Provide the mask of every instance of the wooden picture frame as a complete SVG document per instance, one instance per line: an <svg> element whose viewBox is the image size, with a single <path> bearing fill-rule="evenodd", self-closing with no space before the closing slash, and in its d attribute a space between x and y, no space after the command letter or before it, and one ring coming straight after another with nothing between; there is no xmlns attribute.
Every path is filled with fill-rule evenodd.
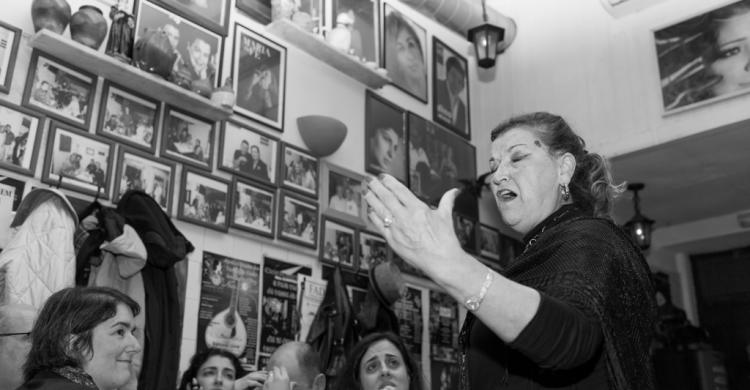
<svg viewBox="0 0 750 390"><path fill-rule="evenodd" d="M317 236L319 215L317 202L298 196L287 190L281 190L280 194L278 211L277 226L277 238L289 242L313 249L317 249Z"/></svg>
<svg viewBox="0 0 750 390"><path fill-rule="evenodd" d="M160 155L167 158L210 172L212 168L214 145L214 134L215 122L192 115L167 105L165 110L163 122L161 127L162 131Z"/></svg>
<svg viewBox="0 0 750 390"><path fill-rule="evenodd" d="M224 179L206 174L197 170L184 166L182 175L178 211L178 219L215 230L224 232L228 231L229 212L230 182Z"/></svg>
<svg viewBox="0 0 750 390"><path fill-rule="evenodd" d="M390 174L403 183L407 184L408 176L408 169L406 147L406 111L388 100L367 89L365 96L365 171L376 175L382 173Z"/></svg>
<svg viewBox="0 0 750 390"><path fill-rule="evenodd" d="M477 253L484 258L495 262L499 262L500 256L500 233L498 229L485 224L479 223L476 236L477 236Z"/></svg>
<svg viewBox="0 0 750 390"><path fill-rule="evenodd" d="M271 0L236 0L236 7L256 21L264 25L270 24L272 20L271 4Z"/></svg>
<svg viewBox="0 0 750 390"><path fill-rule="evenodd" d="M468 63L466 59L439 39L433 35L432 65L433 121L455 132L467 140L471 140L471 133L470 100Z"/></svg>
<svg viewBox="0 0 750 390"><path fill-rule="evenodd" d="M118 142L122 142L130 146L144 150L155 155L157 136L161 114L161 102L118 85L105 79L103 88L96 133Z"/></svg>
<svg viewBox="0 0 750 390"><path fill-rule="evenodd" d="M0 168L11 170L29 176L34 176L39 153L39 147L43 133L45 116L34 111L5 101L0 99L0 137Z"/></svg>
<svg viewBox="0 0 750 390"><path fill-rule="evenodd" d="M387 2L383 2L381 35L382 49L382 67L386 69L391 80L392 85L424 103L428 103L429 84L428 80L429 68L427 61L427 31ZM404 50L408 55L399 54L398 47L408 47ZM411 49L416 47L420 50Z"/></svg>
<svg viewBox="0 0 750 390"><path fill-rule="evenodd" d="M321 220L319 257L321 261L333 264L339 264L343 267L351 269L355 269L358 255L358 246L359 242L358 231L357 227L349 226L343 221L324 215Z"/></svg>
<svg viewBox="0 0 750 390"><path fill-rule="evenodd" d="M230 227L249 232L258 235L270 238L274 238L276 230L277 202L277 192L275 188L237 177L234 177L232 188L231 211Z"/></svg>
<svg viewBox="0 0 750 390"><path fill-rule="evenodd" d="M356 267L358 271L369 272L369 269L382 262L388 261L388 259L390 248L386 240L381 235L365 230L360 230L359 235L358 254L359 254Z"/></svg>
<svg viewBox="0 0 750 390"><path fill-rule="evenodd" d="M228 32L228 22L230 18L230 0L183 1L179 0L151 0L156 3L184 18L194 22L222 36L226 36Z"/></svg>
<svg viewBox="0 0 750 390"><path fill-rule="evenodd" d="M122 195L129 190L139 190L143 191L152 197L168 215L171 215L176 171L176 165L172 162L164 159L160 159L134 148L120 147L117 156L117 165L112 198L114 203L117 203Z"/></svg>
<svg viewBox="0 0 750 390"><path fill-rule="evenodd" d="M278 174L280 142L277 138L271 137L251 127L229 120L223 122L220 134L218 168L222 170L241 177L272 185L276 184ZM253 160L257 153L257 163Z"/></svg>
<svg viewBox="0 0 750 390"><path fill-rule="evenodd" d="M0 93L8 94L10 91L19 45L22 35L21 29L4 22L0 21Z"/></svg>
<svg viewBox="0 0 750 390"><path fill-rule="evenodd" d="M345 168L326 162L321 165L321 176L320 203L322 213L345 221L359 227L364 227L367 223L366 207L363 206L362 190L366 187L365 176Z"/></svg>
<svg viewBox="0 0 750 390"><path fill-rule="evenodd" d="M35 49L32 54L22 101L23 106L42 112L50 117L77 127L85 131L90 127L94 97L96 93L97 81L97 76L93 74L78 68Z"/></svg>
<svg viewBox="0 0 750 390"><path fill-rule="evenodd" d="M282 143L280 166L279 170L281 177L280 182L283 187L317 199L320 180L319 170L320 160L316 157L300 148L286 143Z"/></svg>

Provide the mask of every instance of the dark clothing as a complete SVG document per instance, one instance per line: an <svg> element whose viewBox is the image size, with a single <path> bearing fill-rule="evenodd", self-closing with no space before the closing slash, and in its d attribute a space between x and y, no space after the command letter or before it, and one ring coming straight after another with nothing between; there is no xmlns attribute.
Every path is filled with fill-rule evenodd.
<svg viewBox="0 0 750 390"><path fill-rule="evenodd" d="M653 376L649 350L655 317L655 303L647 265L640 251L618 226L605 219L589 217L573 206L564 206L531 231L525 239L527 249L503 273L510 279L538 290L541 295L540 305L533 319L512 343L506 344L474 316L468 315L460 336L464 352L461 365L462 389L481 390L505 386L510 389L654 389Z"/></svg>
<svg viewBox="0 0 750 390"><path fill-rule="evenodd" d="M33 378L26 382L16 390L96 390L96 387L91 387L84 384L80 384L76 382L51 371L41 371L34 375Z"/></svg>
<svg viewBox="0 0 750 390"><path fill-rule="evenodd" d="M463 133L467 133L466 112L466 106L460 99L456 102L457 108L455 118L453 114L447 80L438 80L436 84L436 95L435 110L437 118L445 123L453 125L458 130Z"/></svg>
<svg viewBox="0 0 750 390"><path fill-rule="evenodd" d="M253 177L266 181L270 181L267 166L263 161L259 159L253 163L251 155L249 153L244 155L245 159L238 164L237 168L240 172L248 174ZM233 160L237 160L242 154L242 150L235 150Z"/></svg>

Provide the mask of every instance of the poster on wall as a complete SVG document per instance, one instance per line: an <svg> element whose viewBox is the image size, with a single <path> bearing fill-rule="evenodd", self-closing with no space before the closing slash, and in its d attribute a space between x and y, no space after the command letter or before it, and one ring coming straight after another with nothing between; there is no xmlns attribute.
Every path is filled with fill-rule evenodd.
<svg viewBox="0 0 750 390"><path fill-rule="evenodd" d="M430 307L429 319L431 370L432 390L444 390L453 389L458 386L458 355L459 313L457 301L447 294L439 291L429 291Z"/></svg>
<svg viewBox="0 0 750 390"><path fill-rule="evenodd" d="M207 348L218 348L226 350L239 357L244 366L249 367L256 364L255 357L258 339L259 289L260 265L258 264L204 251L202 266L201 291L198 318L197 351Z"/></svg>
<svg viewBox="0 0 750 390"><path fill-rule="evenodd" d="M327 285L327 280L316 279L305 275L298 276L298 294L300 321L300 327L297 339L299 341L305 341L315 316L324 298Z"/></svg>
<svg viewBox="0 0 750 390"><path fill-rule="evenodd" d="M394 311L398 319L399 327L399 335L403 340L408 350L417 361L421 361L423 322L423 315L422 310L423 306L422 295L422 289L408 284L407 283L404 295L394 305Z"/></svg>

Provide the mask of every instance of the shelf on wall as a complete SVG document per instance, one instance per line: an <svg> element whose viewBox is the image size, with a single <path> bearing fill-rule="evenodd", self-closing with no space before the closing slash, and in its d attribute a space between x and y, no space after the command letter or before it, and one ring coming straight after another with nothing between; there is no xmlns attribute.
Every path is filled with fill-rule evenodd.
<svg viewBox="0 0 750 390"><path fill-rule="evenodd" d="M187 90L156 75L147 72L83 45L46 29L42 29L33 36L30 42L31 46L76 66L101 76L106 79L169 104L213 121L226 120L232 113L232 109L225 108L213 103L208 99L194 92Z"/></svg>
<svg viewBox="0 0 750 390"><path fill-rule="evenodd" d="M305 52L371 88L377 89L390 82L389 78L366 66L364 63L341 52L313 34L306 31L289 20L285 19L280 19L267 26L267 31L279 37L292 44L299 49Z"/></svg>

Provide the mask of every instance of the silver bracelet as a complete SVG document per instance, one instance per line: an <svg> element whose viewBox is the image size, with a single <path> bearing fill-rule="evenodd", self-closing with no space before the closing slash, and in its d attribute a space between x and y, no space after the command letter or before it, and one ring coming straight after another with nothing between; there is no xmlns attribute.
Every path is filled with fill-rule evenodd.
<svg viewBox="0 0 750 390"><path fill-rule="evenodd" d="M479 308L495 278L495 274L491 269L487 268L487 273L478 295L471 296L464 301L464 304L467 309L472 312L476 312Z"/></svg>

